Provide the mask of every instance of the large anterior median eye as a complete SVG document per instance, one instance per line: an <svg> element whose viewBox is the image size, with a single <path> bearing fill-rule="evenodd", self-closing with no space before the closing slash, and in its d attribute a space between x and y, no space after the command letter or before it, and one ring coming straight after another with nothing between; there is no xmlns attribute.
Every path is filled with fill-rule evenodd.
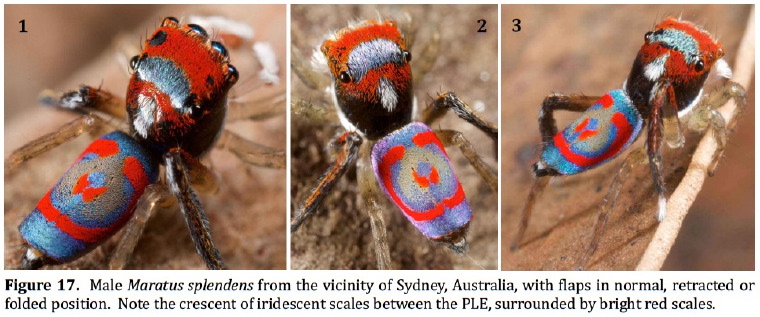
<svg viewBox="0 0 760 317"><path fill-rule="evenodd" d="M406 62L410 62L412 58L412 56L410 52L408 51L403 51L404 58Z"/></svg>

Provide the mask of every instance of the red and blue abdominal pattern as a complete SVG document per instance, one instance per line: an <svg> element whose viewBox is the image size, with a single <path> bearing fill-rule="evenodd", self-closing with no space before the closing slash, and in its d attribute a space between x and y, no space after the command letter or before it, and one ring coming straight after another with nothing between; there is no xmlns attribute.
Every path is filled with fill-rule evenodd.
<svg viewBox="0 0 760 317"><path fill-rule="evenodd" d="M456 235L465 229L472 217L472 213L466 200L463 188L452 168L443 145L434 132L422 123L413 122L379 140L372 149L372 163L375 174L381 187L395 204L399 206L405 215L422 234L433 240L446 240L456 242L457 238L451 236Z"/></svg>
<svg viewBox="0 0 760 317"><path fill-rule="evenodd" d="M69 262L79 257L98 245L117 231L128 221L133 213L136 203L147 186L157 181L158 173L158 162L152 158L140 144L123 132L116 131L105 135L92 143L66 172L58 182L40 201L32 212L21 224L19 228L23 238L34 248L41 251L51 258L61 262Z"/></svg>
<svg viewBox="0 0 760 317"><path fill-rule="evenodd" d="M623 89L611 91L596 101L594 105L585 111L581 117L577 119L557 135L546 145L542 154L542 161L562 174L569 175L582 172L602 164L614 158L628 148L641 132L643 121L641 116Z"/></svg>

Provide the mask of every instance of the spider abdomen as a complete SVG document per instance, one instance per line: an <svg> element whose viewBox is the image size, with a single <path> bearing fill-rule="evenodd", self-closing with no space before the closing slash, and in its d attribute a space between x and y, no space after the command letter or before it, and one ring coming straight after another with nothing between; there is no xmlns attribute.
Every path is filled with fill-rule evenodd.
<svg viewBox="0 0 760 317"><path fill-rule="evenodd" d="M641 131L643 120L624 90L614 90L603 96L598 100L577 119L559 133L546 145L541 158L542 162L561 174L567 175L576 174L598 166L612 159L624 151L637 138Z"/></svg>
<svg viewBox="0 0 760 317"><path fill-rule="evenodd" d="M431 240L448 243L454 245L463 240L464 232L472 217L471 211L467 202L463 188L453 170L443 145L434 132L423 123L413 122L381 139L373 148L372 155L373 168L381 187L392 201L398 206L409 220L420 232Z"/></svg>
<svg viewBox="0 0 760 317"><path fill-rule="evenodd" d="M40 201L35 208L19 227L22 237L33 247L58 262L69 262L81 256L104 241L125 225L132 215L136 203L147 186L157 181L158 173L158 163L138 142L122 132L116 131L105 135L92 143L45 196Z"/></svg>

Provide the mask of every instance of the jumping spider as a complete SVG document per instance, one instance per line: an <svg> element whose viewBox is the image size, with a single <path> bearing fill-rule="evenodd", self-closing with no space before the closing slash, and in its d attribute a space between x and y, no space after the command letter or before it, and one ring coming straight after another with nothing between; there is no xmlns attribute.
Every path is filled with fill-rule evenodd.
<svg viewBox="0 0 760 317"><path fill-rule="evenodd" d="M626 156L602 203L593 236L586 252L577 261L577 268L585 268L599 244L607 219L616 202L623 183L632 169L637 165L648 162L655 186L658 208L657 220L662 221L666 215L666 191L664 167L662 161L662 146L664 142L671 148L683 147L685 129L698 132L711 131L718 143L718 149L712 158L712 163L704 168L712 175L725 146L728 132L733 129L733 125L727 126L722 116L715 110L732 98L738 104L733 117L741 115L745 105L744 88L728 80L731 76L730 68L722 58L725 53L721 44L708 33L692 23L673 18L667 18L644 36L644 43L635 59L630 73L622 89L612 91L601 97L591 97L577 94L569 95L556 93L546 97L539 113L539 127L542 137L542 157L531 167L536 179L524 208L518 232L512 241L512 250L516 249L522 241L533 206L548 183L550 176L571 175L583 172L608 162L620 154L636 140L643 130L647 130L646 146L635 149ZM582 116L558 133L553 114L554 109L583 112ZM708 94L703 92L703 86L712 68L723 81L720 87Z"/></svg>
<svg viewBox="0 0 760 317"><path fill-rule="evenodd" d="M294 198L294 209L292 226L295 231L301 223L308 224L310 220L306 219L318 206L322 199L331 199L329 192L331 186L342 186L338 181L341 175L350 169L354 159L358 161L356 175L364 204L356 209L369 209L378 268L391 268L391 262L382 211L400 208L389 205L380 195L383 190L378 187L371 160L379 155L370 155L374 143L387 135L414 134L413 132L399 132L412 121L413 109L412 78L418 79L423 77L422 73L416 71L412 77L410 71L415 64L411 59L423 61L435 56L438 52L426 50L421 54L413 52L398 28L405 29L406 24L393 21L364 21L355 23L339 31L324 42L315 55L329 66L335 99L338 116L345 129L349 131L341 135L337 142L338 152L337 161L323 177L316 188L309 192L300 191ZM430 122L443 115L448 107L455 102L460 109L469 108L451 93L437 95L431 103L441 106L428 108L422 121ZM323 119L332 115L331 110L294 98L293 110L323 125L331 125L330 121ZM468 220L464 220L458 227L447 232L450 236L437 239L462 253L466 247L464 236ZM294 71L309 87L322 88L319 75L312 72L298 57L294 57ZM463 142L465 153L478 167L492 189L496 189L495 171L483 163L477 155ZM479 125L494 142L497 131L495 127L476 116L467 118ZM354 213L353 202L339 203L343 210L322 210L329 213ZM464 139L452 131L439 133L447 144ZM312 139L315 133L308 133L299 139L294 131L294 150L306 139ZM293 159L294 173L299 169L300 160ZM432 237L441 236L434 233L426 233L422 227L424 236ZM294 184L299 184L299 175L294 175ZM295 235L293 239L315 239ZM306 168L312 174L318 174L312 168ZM432 43L427 49L436 47L437 43ZM470 219L469 215L464 215L462 219ZM393 226L404 226L409 225L400 223ZM366 96L365 101L357 100Z"/></svg>
<svg viewBox="0 0 760 317"><path fill-rule="evenodd" d="M17 149L6 160L6 180L18 170L19 165L86 132L96 135L122 125L126 119L130 132L115 131L100 138L91 144L21 225L21 232L30 247L21 260L21 268L37 268L43 265L71 262L89 252L126 225L123 238L110 262L110 268L124 268L151 211L159 206L174 206L173 192L183 212L198 252L211 269L225 268L224 262L211 237L205 214L193 188L206 192L214 192L218 188L216 176L198 160L213 147L225 148L248 164L284 169L284 153L249 141L232 132L221 128L224 121L271 116L283 111L258 102L227 101L228 90L238 81L238 72L229 62L229 55L225 45L212 41L204 27L192 24L182 25L176 18L166 18L144 44L146 48L130 62L132 77L125 101L99 88L88 86L62 94L46 92L43 97L43 103L82 114L80 118ZM168 166L165 179L158 179L159 163ZM270 103L278 98L264 98Z"/></svg>

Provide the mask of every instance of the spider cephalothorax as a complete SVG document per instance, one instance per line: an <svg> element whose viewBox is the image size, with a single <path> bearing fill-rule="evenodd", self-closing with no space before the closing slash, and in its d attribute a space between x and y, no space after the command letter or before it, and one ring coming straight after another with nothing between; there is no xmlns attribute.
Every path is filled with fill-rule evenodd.
<svg viewBox="0 0 760 317"><path fill-rule="evenodd" d="M198 25L181 25L175 18L167 18L146 42L143 52L132 59L131 66L133 73L127 92L127 109L133 134L159 155L173 147L181 147L191 155L197 156L207 151L216 139L221 129L227 109L227 94L238 78L237 70L230 64L227 50L221 43L210 41L207 32Z"/></svg>
<svg viewBox="0 0 760 317"><path fill-rule="evenodd" d="M641 114L645 117L649 115L655 92L661 89L667 89L668 101L671 106L677 106L678 111L688 110L692 106L696 104L701 93L703 85L711 69L716 65L722 75L726 71L730 71L727 64L722 59L724 52L721 44L712 38L710 34L688 21L681 21L671 17L656 26L654 30L646 33L645 40L634 62L629 76L624 88Z"/></svg>
<svg viewBox="0 0 760 317"><path fill-rule="evenodd" d="M384 22L369 20L342 29L322 44L321 50L327 59L329 68L333 78L336 105L339 109L341 121L346 129L357 131L369 139L374 140L411 122L413 109L412 104L412 77L410 63L411 55L407 50L405 42L394 21L389 20Z"/></svg>

